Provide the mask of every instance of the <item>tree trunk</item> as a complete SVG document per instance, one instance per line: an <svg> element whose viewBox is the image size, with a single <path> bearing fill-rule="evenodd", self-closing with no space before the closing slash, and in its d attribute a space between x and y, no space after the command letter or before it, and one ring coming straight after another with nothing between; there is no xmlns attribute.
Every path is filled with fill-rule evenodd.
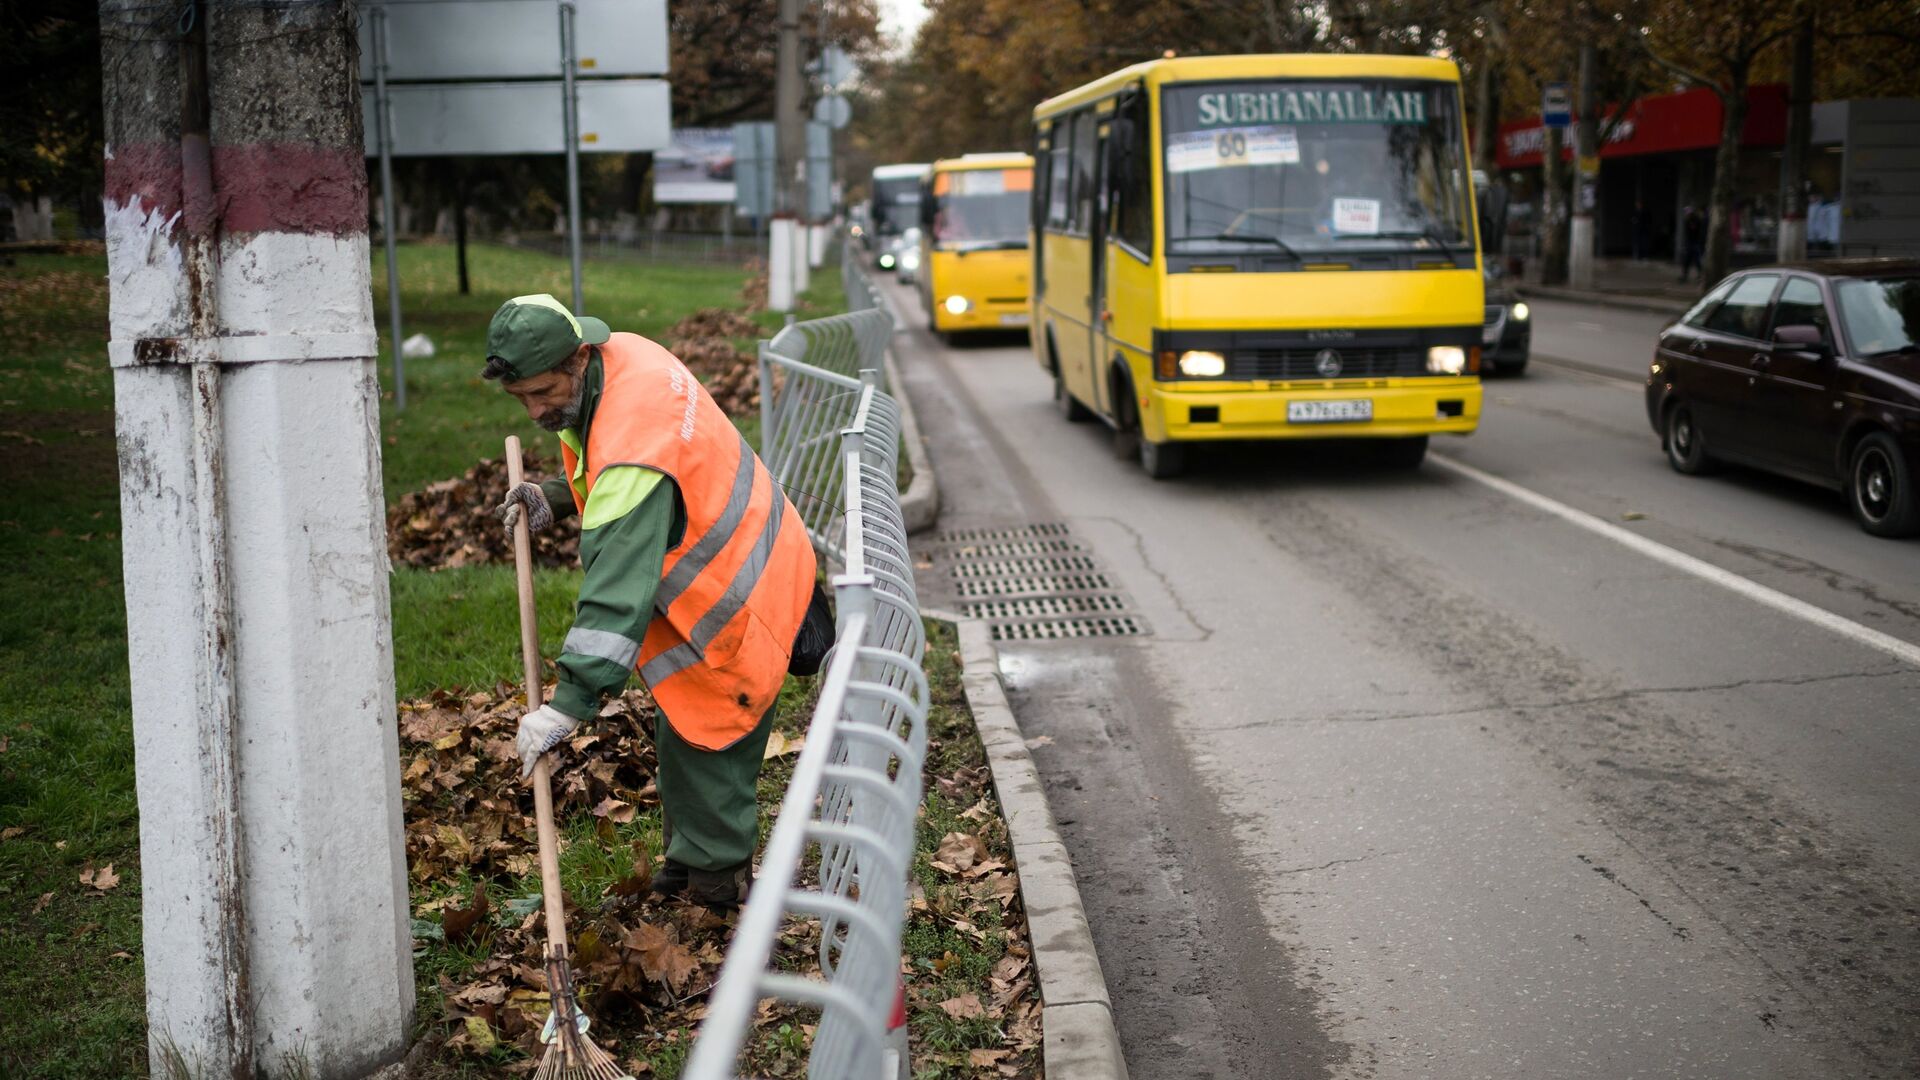
<svg viewBox="0 0 1920 1080"><path fill-rule="evenodd" d="M1543 165L1542 213L1540 217L1541 239L1541 271L1543 284L1556 285L1565 283L1567 264L1566 168L1562 159L1563 137L1561 127L1548 127L1546 131Z"/></svg>
<svg viewBox="0 0 1920 1080"><path fill-rule="evenodd" d="M1747 89L1752 56L1742 55L1728 64L1729 85L1719 90L1723 109L1723 121L1720 141L1716 154L1711 190L1707 240L1703 264L1702 291L1709 289L1727 274L1730 264L1733 241L1731 223L1740 142L1748 110Z"/></svg>
<svg viewBox="0 0 1920 1080"><path fill-rule="evenodd" d="M1499 127L1499 74L1501 67L1499 8L1496 3L1487 8L1487 31L1475 78L1475 124L1472 147L1474 167L1492 177Z"/></svg>
<svg viewBox="0 0 1920 1080"><path fill-rule="evenodd" d="M456 162L454 166L454 222L457 258L458 291L460 295L471 295L467 253L467 208L468 204L467 171L464 164Z"/></svg>
<svg viewBox="0 0 1920 1080"><path fill-rule="evenodd" d="M1806 172L1811 140L1811 109L1813 94L1814 31L1815 25L1813 7L1809 0L1796 3L1795 24L1791 46L1791 63L1788 124L1781 168L1779 225L1776 254L1780 262L1804 259L1807 253Z"/></svg>

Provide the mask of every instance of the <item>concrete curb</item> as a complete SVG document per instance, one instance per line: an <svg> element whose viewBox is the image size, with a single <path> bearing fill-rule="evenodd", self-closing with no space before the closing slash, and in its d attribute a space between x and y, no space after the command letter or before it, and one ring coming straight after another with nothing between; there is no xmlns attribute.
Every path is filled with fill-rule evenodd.
<svg viewBox="0 0 1920 1080"><path fill-rule="evenodd" d="M1527 284L1516 284L1514 289L1524 296L1588 304L1677 316L1691 309L1692 303L1675 299Z"/></svg>
<svg viewBox="0 0 1920 1080"><path fill-rule="evenodd" d="M892 389L901 411L902 434L912 475L907 489L900 496L900 505L908 534L919 533L931 527L937 521L940 500L937 480L929 459L913 407L902 383L891 345L883 354L887 386Z"/></svg>
<svg viewBox="0 0 1920 1080"><path fill-rule="evenodd" d="M964 690L985 750L1011 839L1043 1003L1044 1071L1049 1080L1127 1080L1128 1074L1113 1017L1110 1000L1072 868L1025 741L999 682L997 652L986 623L930 610L926 615L957 623Z"/></svg>

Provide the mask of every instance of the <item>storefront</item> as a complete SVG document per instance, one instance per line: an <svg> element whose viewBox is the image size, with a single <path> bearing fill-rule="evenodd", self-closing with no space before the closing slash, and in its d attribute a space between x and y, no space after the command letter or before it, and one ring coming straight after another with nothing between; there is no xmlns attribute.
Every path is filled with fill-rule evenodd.
<svg viewBox="0 0 1920 1080"><path fill-rule="evenodd" d="M1597 254L1606 257L1676 259L1687 208L1707 210L1722 119L1722 104L1713 90L1700 89L1636 99L1600 150L1601 169L1595 205ZM1785 140L1787 105L1785 86L1776 84L1750 87L1736 179L1733 226L1736 259L1754 262L1772 257L1778 229L1780 156ZM1538 116L1501 125L1495 158L1508 192L1507 250L1515 255L1529 253L1540 201L1546 132ZM1813 189L1832 196L1841 190L1838 158L1815 152L1809 168ZM1572 169L1572 128L1566 131L1563 155ZM1610 104L1605 115L1610 122L1619 106Z"/></svg>

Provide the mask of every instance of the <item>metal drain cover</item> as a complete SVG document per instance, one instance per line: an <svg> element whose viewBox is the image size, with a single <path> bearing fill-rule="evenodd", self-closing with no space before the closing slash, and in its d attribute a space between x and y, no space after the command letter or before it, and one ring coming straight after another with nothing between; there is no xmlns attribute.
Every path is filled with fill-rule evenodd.
<svg viewBox="0 0 1920 1080"><path fill-rule="evenodd" d="M993 640L1051 640L1106 636L1133 636L1145 633L1145 627L1135 616L1129 616L1009 622L994 622L990 627Z"/></svg>
<svg viewBox="0 0 1920 1080"><path fill-rule="evenodd" d="M943 564L967 616L986 620L995 641L1035 641L1142 635L1150 631L1091 551L1078 541L1065 523L1036 523L1005 527L950 530L937 536L931 557Z"/></svg>

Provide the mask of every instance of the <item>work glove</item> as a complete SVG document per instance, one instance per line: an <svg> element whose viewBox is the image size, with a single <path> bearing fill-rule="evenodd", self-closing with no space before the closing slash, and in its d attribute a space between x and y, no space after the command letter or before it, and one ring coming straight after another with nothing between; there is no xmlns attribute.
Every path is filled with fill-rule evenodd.
<svg viewBox="0 0 1920 1080"><path fill-rule="evenodd" d="M515 745L523 764L521 777L524 781L530 776L539 757L565 739L578 727L578 721L547 704L538 709L523 715L519 721Z"/></svg>
<svg viewBox="0 0 1920 1080"><path fill-rule="evenodd" d="M521 482L510 489L497 512L507 530L512 531L523 509L527 516L530 532L539 533L553 522L553 513L545 493L539 485L529 482Z"/></svg>

